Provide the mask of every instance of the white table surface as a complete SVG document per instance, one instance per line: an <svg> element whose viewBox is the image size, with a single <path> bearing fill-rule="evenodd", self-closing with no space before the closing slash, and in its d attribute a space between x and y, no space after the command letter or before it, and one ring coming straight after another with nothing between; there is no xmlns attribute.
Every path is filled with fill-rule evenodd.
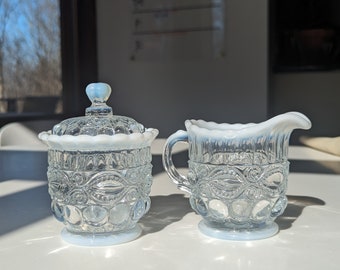
<svg viewBox="0 0 340 270"><path fill-rule="evenodd" d="M143 234L137 239L131 242L119 245L106 247L82 247L69 244L61 239L60 232L64 225L53 218L50 211L50 203L46 181L36 180L12 179L0 182L0 270L37 269L57 270L77 269L81 270L96 269L253 269L328 269L340 269L340 174L290 173L288 193L289 204L283 216L277 219L280 229L278 234L268 239L242 242L219 240L207 237L198 230L197 225L201 218L190 208L187 195L177 189L164 172L155 175L151 194L152 204L150 211L139 223L143 229ZM313 152L302 150L293 153L295 159L303 159ZM321 159L325 155L320 153ZM334 157L335 162L339 159Z"/></svg>

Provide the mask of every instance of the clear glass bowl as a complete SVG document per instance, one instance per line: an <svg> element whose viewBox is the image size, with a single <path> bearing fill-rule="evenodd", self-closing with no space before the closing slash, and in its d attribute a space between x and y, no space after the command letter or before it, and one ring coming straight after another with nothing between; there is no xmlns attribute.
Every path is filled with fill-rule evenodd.
<svg viewBox="0 0 340 270"><path fill-rule="evenodd" d="M48 177L49 191L52 201L51 206L54 216L65 225L62 235L65 240L74 244L83 245L111 245L133 240L140 235L141 230L137 223L140 218L150 209L150 200L149 195L152 182L151 168L152 170L150 146L152 142L158 134L158 130L144 127L143 125L128 117L113 115L110 107L105 104L112 90L107 84L101 83L88 85L86 92L92 103L91 107L87 108L85 116L67 119L54 126L52 130L40 133L38 137L49 146L48 155Z"/></svg>
<svg viewBox="0 0 340 270"><path fill-rule="evenodd" d="M286 192L289 169L288 150L290 134L296 128L307 129L311 128L311 123L307 117L300 113L290 112L275 117L259 124L220 124L198 120L187 120L185 123L187 131L180 130L170 136L166 142L163 154L163 164L171 179L177 184L179 188L190 193L190 203L192 207L203 219L199 224L199 229L207 235L217 238L235 240L251 240L269 237L278 232L278 226L274 221L276 217L282 214L287 204ZM189 170L188 175L181 175L174 166L172 159L172 148L179 140L189 143Z"/></svg>

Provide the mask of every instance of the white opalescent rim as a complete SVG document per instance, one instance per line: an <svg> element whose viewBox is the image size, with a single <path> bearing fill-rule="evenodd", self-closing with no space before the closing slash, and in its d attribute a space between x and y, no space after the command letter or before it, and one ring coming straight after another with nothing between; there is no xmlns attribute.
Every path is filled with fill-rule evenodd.
<svg viewBox="0 0 340 270"><path fill-rule="evenodd" d="M49 148L57 150L80 151L111 151L127 149L133 149L151 146L151 144L158 134L159 132L157 129L149 128L143 133L122 134L108 135L102 134L94 136L86 135L80 135L76 136L68 135L64 135L60 136L52 134L51 131L45 131L40 133L38 137L49 146Z"/></svg>
<svg viewBox="0 0 340 270"><path fill-rule="evenodd" d="M311 122L304 114L297 112L288 112L283 114L278 115L266 121L259 123L251 123L245 124L235 123L237 124L222 123L220 124L212 121L208 122L203 120L185 120L185 126L189 133L191 132L197 135L212 137L235 137L239 136L246 137L262 134L266 132L290 132L294 129L300 128L301 129L311 129Z"/></svg>

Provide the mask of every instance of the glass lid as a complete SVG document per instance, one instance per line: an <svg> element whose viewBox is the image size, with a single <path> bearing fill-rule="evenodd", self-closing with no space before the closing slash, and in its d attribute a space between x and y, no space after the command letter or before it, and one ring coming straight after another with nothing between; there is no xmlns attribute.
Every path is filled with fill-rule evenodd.
<svg viewBox="0 0 340 270"><path fill-rule="evenodd" d="M52 134L60 136L65 135L70 135L74 136L83 135L88 135L92 136L101 135L130 134L137 133L144 133L145 131L144 126L133 119L125 116L113 115L112 110L106 103L111 93L111 87L105 83L91 83L86 88L86 93L92 104L91 106L86 109L85 116L66 119L53 127Z"/></svg>

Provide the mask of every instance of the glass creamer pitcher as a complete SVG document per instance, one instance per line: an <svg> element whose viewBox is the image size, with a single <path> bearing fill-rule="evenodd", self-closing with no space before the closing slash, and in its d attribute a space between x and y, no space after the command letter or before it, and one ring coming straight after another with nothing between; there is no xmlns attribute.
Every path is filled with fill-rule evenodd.
<svg viewBox="0 0 340 270"><path fill-rule="evenodd" d="M270 237L278 232L278 225L274 222L275 218L282 214L287 205L286 191L287 187L287 179L289 171L289 163L287 159L290 134L295 128L306 129L311 128L311 121L304 115L297 112L288 112L261 123L237 124L218 124L214 122L208 122L201 120L185 120L186 131L180 130L170 136L165 145L163 153L163 165L171 179L177 184L179 189L190 192L190 203L192 208L204 218L199 224L199 229L204 233L215 238L237 240L252 240ZM172 148L179 141L189 142L189 170L187 176L181 175L176 169L172 161Z"/></svg>
<svg viewBox="0 0 340 270"><path fill-rule="evenodd" d="M52 202L51 206L54 216L66 225L61 236L68 242L81 245L110 245L130 241L138 237L141 233L141 229L136 222L148 211L151 202L149 196L152 181L151 168L152 170L150 145L158 134L158 130L151 128L147 128L129 117L113 115L111 107L107 106L106 102L111 92L110 86L104 83L95 83L87 86L86 92L92 104L86 111L86 116L67 119L54 126L51 131L39 133L39 138L49 146L48 155L48 184Z"/></svg>

